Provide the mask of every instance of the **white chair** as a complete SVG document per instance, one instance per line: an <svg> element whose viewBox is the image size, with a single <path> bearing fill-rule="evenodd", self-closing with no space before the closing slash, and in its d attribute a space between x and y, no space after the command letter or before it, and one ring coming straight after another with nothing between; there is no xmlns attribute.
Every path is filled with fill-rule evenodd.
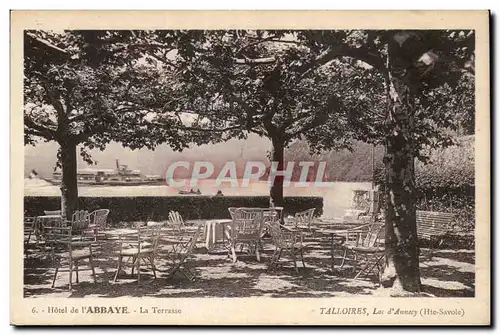
<svg viewBox="0 0 500 335"><path fill-rule="evenodd" d="M107 209L98 209L89 214L89 224L85 230L85 232L90 231L93 233L94 240L97 241L98 234L100 234L107 238L106 234L107 224L107 218L110 211Z"/></svg>
<svg viewBox="0 0 500 335"><path fill-rule="evenodd" d="M195 276L191 268L187 265L186 261L191 257L202 230L202 225L197 225L196 229L189 239L187 244L183 243L179 243L172 253L170 253L169 258L172 262L172 268L169 270L168 277L172 277L176 273L178 272L184 275L189 281L195 281Z"/></svg>
<svg viewBox="0 0 500 335"><path fill-rule="evenodd" d="M255 253L257 260L260 261L260 255L259 250L264 222L264 208L237 208L234 212L232 216L233 221L231 225L229 234L230 250L233 259L233 263L237 261L236 250L238 243L241 247L241 252L246 245L249 253Z"/></svg>
<svg viewBox="0 0 500 335"><path fill-rule="evenodd" d="M138 282L140 282L141 272L141 265L144 265L152 270L154 278L156 278L156 268L155 263L160 235L160 227L140 227L139 225L137 233L124 235L120 235L119 238L120 248L118 254L118 263L116 273L114 277L114 281L117 281L118 277L122 268L130 263L132 269L131 274L134 275L134 270L137 269L137 276Z"/></svg>

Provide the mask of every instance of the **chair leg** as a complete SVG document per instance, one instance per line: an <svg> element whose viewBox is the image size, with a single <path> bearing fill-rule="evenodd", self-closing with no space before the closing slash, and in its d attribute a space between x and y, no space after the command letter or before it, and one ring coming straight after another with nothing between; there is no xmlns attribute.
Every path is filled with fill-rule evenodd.
<svg viewBox="0 0 500 335"><path fill-rule="evenodd" d="M54 288L56 279L58 273L59 265L57 265L55 271L53 278L52 286L50 287Z"/></svg>
<svg viewBox="0 0 500 335"><path fill-rule="evenodd" d="M76 283L79 283L79 273L78 264L76 260L74 264L75 265L76 279Z"/></svg>
<svg viewBox="0 0 500 335"><path fill-rule="evenodd" d="M276 262L279 262L279 260L281 256L283 249L280 249L278 255Z"/></svg>
<svg viewBox="0 0 500 335"><path fill-rule="evenodd" d="M372 270L376 267L378 267L378 265L383 257L383 255L381 256L375 255L371 256L373 257L366 256L367 262L366 266L358 272L354 278L355 279L359 278L359 277L363 272L368 278L368 276ZM374 264L371 264L369 263L373 261L371 260L376 260L372 263Z"/></svg>
<svg viewBox="0 0 500 335"><path fill-rule="evenodd" d="M195 276L194 274L189 267L184 264L182 268L179 269L182 274L190 281L193 282L195 280Z"/></svg>
<svg viewBox="0 0 500 335"><path fill-rule="evenodd" d="M114 282L118 281L117 280L118 275L121 269L122 263L122 256L119 256L117 269L116 272L115 276L114 277Z"/></svg>
<svg viewBox="0 0 500 335"><path fill-rule="evenodd" d="M136 258L137 268L137 275L138 283L140 283L141 275L140 266L141 258L139 257Z"/></svg>
<svg viewBox="0 0 500 335"><path fill-rule="evenodd" d="M30 245L29 244L30 239L32 234L31 230L28 235L27 241L26 242L26 246Z"/></svg>
<svg viewBox="0 0 500 335"><path fill-rule="evenodd" d="M434 242L433 244L432 239L429 243L429 260L432 260L433 259L434 247Z"/></svg>
<svg viewBox="0 0 500 335"><path fill-rule="evenodd" d="M290 254L291 254L294 265L294 266L296 273L299 273L296 260L296 256L294 251L291 251Z"/></svg>
<svg viewBox="0 0 500 335"><path fill-rule="evenodd" d="M279 249L277 247L275 251L274 249L273 255L271 256L271 260L269 262L269 267L272 268L278 263L277 261Z"/></svg>
<svg viewBox="0 0 500 335"><path fill-rule="evenodd" d="M135 268L137 265L136 266L137 259L138 258L134 257L132 259L132 267L131 274L133 277L135 269Z"/></svg>
<svg viewBox="0 0 500 335"><path fill-rule="evenodd" d="M157 278L156 275L156 269L154 263L154 261L152 257L149 257L149 261L152 268L153 274L155 279Z"/></svg>
<svg viewBox="0 0 500 335"><path fill-rule="evenodd" d="M95 285L96 283L97 285L96 275L93 263L92 257L89 258L89 263L92 273Z"/></svg>
<svg viewBox="0 0 500 335"><path fill-rule="evenodd" d="M303 254L303 250L301 247L300 251L302 263L304 268L306 268L306 267Z"/></svg>
<svg viewBox="0 0 500 335"><path fill-rule="evenodd" d="M342 260L340 266L341 269L345 264L347 256L348 250L347 248L344 248L344 252Z"/></svg>
<svg viewBox="0 0 500 335"><path fill-rule="evenodd" d="M236 263L237 259L236 255L235 248L234 246L231 246L231 251L232 255L233 263Z"/></svg>
<svg viewBox="0 0 500 335"><path fill-rule="evenodd" d="M72 261L70 258L69 265L69 291L73 290L72 289L72 282L73 266Z"/></svg>
<svg viewBox="0 0 500 335"><path fill-rule="evenodd" d="M260 257L259 248L259 242L254 243L256 244L255 246L255 250L257 261L261 262L260 261Z"/></svg>
<svg viewBox="0 0 500 335"><path fill-rule="evenodd" d="M168 278L173 277L176 272L180 270L180 267L181 265L182 264L178 263L174 265L167 276Z"/></svg>

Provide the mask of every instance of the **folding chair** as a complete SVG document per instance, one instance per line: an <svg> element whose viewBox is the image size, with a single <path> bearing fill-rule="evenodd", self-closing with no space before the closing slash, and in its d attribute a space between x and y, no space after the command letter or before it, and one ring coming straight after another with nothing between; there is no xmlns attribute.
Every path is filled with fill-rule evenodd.
<svg viewBox="0 0 500 335"><path fill-rule="evenodd" d="M306 268L303 255L303 251L307 248L307 245L303 243L303 234L298 230L292 230L279 224L279 222L274 222L268 225L274 244L276 248L271 258L270 265L269 263L270 268L277 266L283 252L284 252L291 256L295 270L298 274L297 259L297 255L300 254L303 267Z"/></svg>
<svg viewBox="0 0 500 335"><path fill-rule="evenodd" d="M383 241L381 240L381 236L384 232L385 225L383 223L375 222L351 230L347 230L344 248L344 253L341 265L340 266L342 269L347 260L352 260L358 263L361 257L365 264L357 274L356 274L354 278L358 278L364 273L366 277L377 267L377 275L380 276L381 266L382 266L381 262L384 256L385 248ZM354 258L349 258L349 253L353 254Z"/></svg>
<svg viewBox="0 0 500 335"><path fill-rule="evenodd" d="M23 226L24 238L24 242L26 248L29 244L31 237L35 232L36 226L36 217L24 217Z"/></svg>
<svg viewBox="0 0 500 335"><path fill-rule="evenodd" d="M314 237L315 236L315 232L311 227L311 223L312 223L315 210L315 208L311 208L304 211L297 212L294 217L292 221L292 223L295 229L298 229L303 230L310 234L310 235Z"/></svg>
<svg viewBox="0 0 500 335"><path fill-rule="evenodd" d="M195 280L195 276L193 272L186 262L192 254L200 235L202 231L202 226L198 225L196 230L191 237L187 246L183 248L181 245L181 249L177 251L169 257L173 264L172 268L168 274L168 278L172 277L175 273L179 272L187 278L191 282Z"/></svg>
<svg viewBox="0 0 500 335"><path fill-rule="evenodd" d="M175 230L180 233L184 228L185 227L185 223L181 215L176 211L170 211L169 214L169 220L168 225Z"/></svg>

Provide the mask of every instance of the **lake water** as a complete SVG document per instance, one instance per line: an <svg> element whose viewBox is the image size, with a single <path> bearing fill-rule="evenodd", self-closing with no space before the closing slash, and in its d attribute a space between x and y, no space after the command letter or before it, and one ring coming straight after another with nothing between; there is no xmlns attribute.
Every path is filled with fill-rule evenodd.
<svg viewBox="0 0 500 335"><path fill-rule="evenodd" d="M341 217L346 209L350 208L354 189L371 189L371 183L335 182L329 182L320 187L312 185L309 187L295 187L294 183L284 188L284 196L321 196L324 200L324 211L323 215L326 217ZM95 186L79 185L79 196L94 196L98 197L115 196L177 196L180 188L164 185L122 186ZM239 196L264 196L269 195L269 184L265 181L252 181L248 187L242 187L240 181L238 187L234 187L229 183L223 183L220 185L216 185L216 180L199 180L197 187L203 195L215 195L219 189L224 195ZM24 192L25 196L60 196L60 191L59 186L53 185L41 179L25 179ZM189 186L181 189L189 189Z"/></svg>

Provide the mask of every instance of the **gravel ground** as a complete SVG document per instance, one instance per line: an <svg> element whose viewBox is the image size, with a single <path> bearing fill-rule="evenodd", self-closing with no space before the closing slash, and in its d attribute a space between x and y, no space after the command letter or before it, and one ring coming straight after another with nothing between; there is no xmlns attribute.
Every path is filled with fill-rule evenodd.
<svg viewBox="0 0 500 335"><path fill-rule="evenodd" d="M108 239L98 241L94 247L95 254L94 261L98 284L94 284L90 270L80 270L79 283L74 285L71 293L68 289L69 272L59 273L54 288L51 287L54 269L49 258L33 243L25 249L24 270L24 297L220 297L251 297L255 296L278 297L327 297L382 296L387 295L389 291L379 287L378 277L374 274L366 278L353 280L357 268L363 264L350 262L342 268L338 267L341 255L341 249L336 252L337 265L332 273L331 266L331 250L328 241L318 237L307 241L309 247L304 254L306 269L298 261L299 273L295 272L293 265L289 258L283 256L278 267L271 269L269 264L274 248L270 239L264 239L262 257L259 263L254 256L243 253L238 255L238 261L234 264L223 249L216 253L208 253L201 237L198 242L192 256L187 263L194 271L197 280L191 282L181 275L167 276L171 265L167 257L170 247L167 243L160 243L158 256L155 263L158 270L156 280L150 271L141 272L141 281L137 282L137 275L132 276L129 269L121 273L117 282L113 281L117 264L116 253L119 247L116 237L117 233L131 231L126 228L110 230ZM422 249L421 264L422 285L426 296L447 297L472 297L475 293L475 257L474 250L434 250L431 258L427 249Z"/></svg>

